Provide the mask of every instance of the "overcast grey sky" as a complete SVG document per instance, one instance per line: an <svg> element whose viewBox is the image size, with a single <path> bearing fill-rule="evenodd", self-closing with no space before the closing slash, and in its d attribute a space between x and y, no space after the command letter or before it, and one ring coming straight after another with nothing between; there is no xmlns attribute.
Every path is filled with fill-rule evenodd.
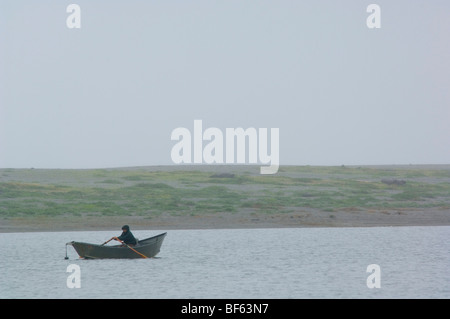
<svg viewBox="0 0 450 319"><path fill-rule="evenodd" d="M71 168L92 168L172 164L171 150L175 143L170 138L172 130L180 126L193 130L194 119L202 119L204 128L280 128L280 165L450 164L450 1L355 1L287 1L281 0L193 1L9 1L1 0L0 5L0 167ZM81 6L81 29L68 29L66 8L71 2ZM373 2L381 7L381 29L368 29L366 7Z"/></svg>

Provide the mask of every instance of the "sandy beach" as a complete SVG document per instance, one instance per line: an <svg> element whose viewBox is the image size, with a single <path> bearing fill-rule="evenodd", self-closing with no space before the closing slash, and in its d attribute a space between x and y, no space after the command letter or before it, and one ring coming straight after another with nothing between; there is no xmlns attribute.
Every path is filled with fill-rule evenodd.
<svg viewBox="0 0 450 319"><path fill-rule="evenodd" d="M372 227L403 226L450 226L450 210L440 209L430 211L419 210L373 211L337 211L332 213L316 211L299 211L298 213L265 215L230 213L223 213L219 215L185 216L162 216L149 219L137 216L121 217L86 217L82 218L68 217L57 217L23 218L0 219L0 233L11 232L38 232L61 231L91 231L104 230L119 231L122 224L127 224L135 230L160 230L183 229L221 229L244 228L287 228L316 227Z"/></svg>

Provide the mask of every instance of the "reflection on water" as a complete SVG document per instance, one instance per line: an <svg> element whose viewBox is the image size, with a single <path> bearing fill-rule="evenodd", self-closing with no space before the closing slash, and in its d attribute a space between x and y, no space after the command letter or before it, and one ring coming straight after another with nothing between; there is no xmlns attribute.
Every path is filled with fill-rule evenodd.
<svg viewBox="0 0 450 319"><path fill-rule="evenodd" d="M439 227L319 228L273 229L189 230L133 231L138 238L150 237L161 232L169 232L156 259L108 260L80 260L73 248L68 246L68 260L65 260L65 243L73 240L101 244L114 235L109 232L72 232L0 234L0 264L1 268L0 287L0 298L240 298L450 298L450 278L448 270L450 255L449 239L450 227ZM80 288L67 288L67 278L73 273L65 271L70 264L78 264L80 271ZM366 271L370 264L379 265L379 278L380 288L367 288L367 278L372 274Z"/></svg>

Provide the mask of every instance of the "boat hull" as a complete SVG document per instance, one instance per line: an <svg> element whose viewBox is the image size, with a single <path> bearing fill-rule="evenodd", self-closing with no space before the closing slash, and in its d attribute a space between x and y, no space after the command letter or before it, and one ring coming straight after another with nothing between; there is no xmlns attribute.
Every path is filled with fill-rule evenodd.
<svg viewBox="0 0 450 319"><path fill-rule="evenodd" d="M157 255L160 251L161 246L167 233L162 233L162 234L139 241L137 245L128 247L123 245L105 246L95 244L72 241L66 244L73 246L80 258L91 259L129 259L144 258L142 255L148 258L151 258Z"/></svg>

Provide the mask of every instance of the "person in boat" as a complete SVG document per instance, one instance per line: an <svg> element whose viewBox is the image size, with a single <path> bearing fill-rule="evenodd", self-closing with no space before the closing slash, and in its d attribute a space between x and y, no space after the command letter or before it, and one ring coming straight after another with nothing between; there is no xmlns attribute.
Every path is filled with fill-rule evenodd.
<svg viewBox="0 0 450 319"><path fill-rule="evenodd" d="M124 225L122 228L122 234L118 237L113 237L113 239L122 241L123 242L128 245L136 245L137 242L128 225Z"/></svg>

